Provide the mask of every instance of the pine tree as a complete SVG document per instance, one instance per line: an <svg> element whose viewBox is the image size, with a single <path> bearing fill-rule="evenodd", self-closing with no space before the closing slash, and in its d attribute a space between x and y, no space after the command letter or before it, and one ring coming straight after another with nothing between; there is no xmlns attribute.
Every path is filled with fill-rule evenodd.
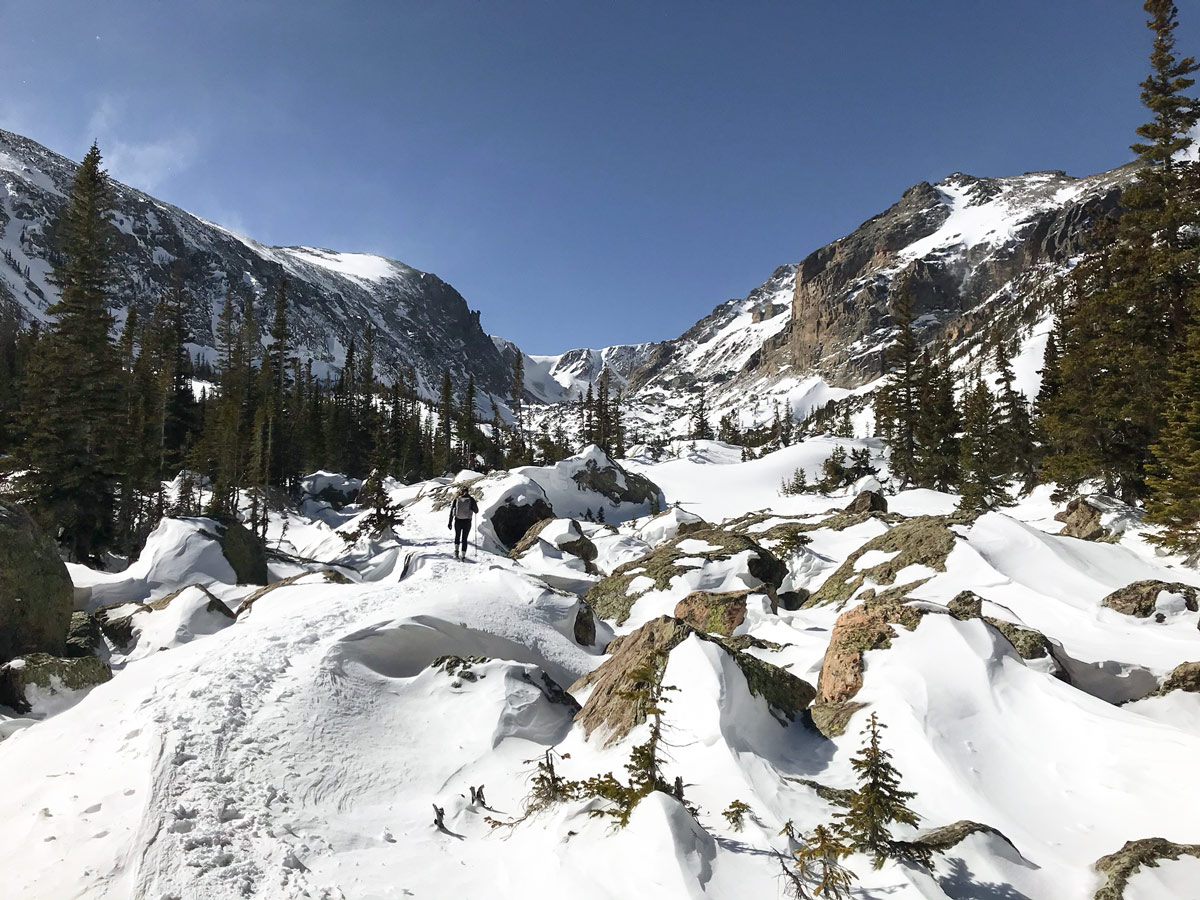
<svg viewBox="0 0 1200 900"><path fill-rule="evenodd" d="M452 438L455 415L452 384L449 370L444 370L441 389L440 400L438 407L438 429L434 460L434 466L436 470L443 473L449 471L452 463Z"/></svg>
<svg viewBox="0 0 1200 900"><path fill-rule="evenodd" d="M49 308L54 321L40 345L29 376L33 382L24 421L25 430L24 455L31 472L25 480L38 515L54 530L72 559L91 560L113 535L114 489L118 437L121 427L121 361L111 335L114 322L108 302L116 277L111 258L115 229L110 221L111 189L97 146L93 145L78 168L64 215L55 227L60 250L54 266L53 281L60 291L60 299Z"/></svg>
<svg viewBox="0 0 1200 900"><path fill-rule="evenodd" d="M919 374L921 385L918 397L918 409L914 432L916 482L921 486L948 492L958 481L960 457L958 434L961 425L955 401L953 377L948 364L923 354Z"/></svg>
<svg viewBox="0 0 1200 900"><path fill-rule="evenodd" d="M689 437L693 440L711 440L714 436L709 419L706 393L701 389L693 409L691 420L691 425Z"/></svg>
<svg viewBox="0 0 1200 900"><path fill-rule="evenodd" d="M849 900L851 887L856 879L855 874L840 863L853 853L853 849L837 831L824 825L818 825L811 834L800 836L801 847L794 852L796 873L803 886L798 885L793 896L805 900Z"/></svg>
<svg viewBox="0 0 1200 900"><path fill-rule="evenodd" d="M999 387L999 411L998 433L1000 465L1004 473L1014 475L1021 480L1024 490L1031 490L1036 480L1036 474L1032 420L1025 396L1014 388L1015 376L1011 364L1009 351L1004 341L998 339L995 345L995 362Z"/></svg>
<svg viewBox="0 0 1200 900"><path fill-rule="evenodd" d="M916 432L920 388L919 346L913 326L912 291L906 280L898 289L893 300L892 315L898 327L896 341L886 352L886 360L890 373L885 404L892 418L891 435L889 441L891 468L894 475L899 478L901 490L907 487L917 477L917 461Z"/></svg>
<svg viewBox="0 0 1200 900"><path fill-rule="evenodd" d="M970 512L980 512L1009 502L1004 486L1004 463L998 416L993 395L983 380L977 380L974 386L965 392L962 416L963 428L960 444L961 493L960 508Z"/></svg>
<svg viewBox="0 0 1200 900"><path fill-rule="evenodd" d="M892 836L891 827L895 823L917 827L921 818L906 805L917 794L899 789L901 775L891 762L892 754L882 747L881 734L886 727L873 712L862 733L866 739L858 754L850 762L857 775L858 785L846 811L833 814L840 822L842 832L855 848L872 854L875 869L881 868L886 859L905 856Z"/></svg>
<svg viewBox="0 0 1200 900"><path fill-rule="evenodd" d="M512 449L509 455L509 466L522 465L528 463L524 397L525 387L525 371L522 351L516 350L511 377L510 400L514 420Z"/></svg>
<svg viewBox="0 0 1200 900"><path fill-rule="evenodd" d="M1177 11L1171 0L1146 0L1147 23L1154 35L1150 75L1142 84L1142 102L1154 117L1137 131L1147 142L1132 145L1143 166L1137 181L1120 198L1124 211L1117 224L1098 227L1096 244L1063 283L1060 359L1061 387L1057 396L1039 404L1042 414L1039 427L1047 442L1043 478L1058 482L1063 493L1092 478L1101 481L1105 490L1133 503L1147 494L1146 469L1151 445L1156 443L1171 389L1163 375L1172 357L1181 351L1192 313L1188 302L1200 286L1200 273L1195 260L1200 237L1200 180L1195 163L1176 162L1172 156L1189 142L1189 133L1200 118L1200 105L1183 93L1195 83L1189 76L1199 68L1192 58L1177 59L1173 51Z"/></svg>
<svg viewBox="0 0 1200 900"><path fill-rule="evenodd" d="M1172 393L1168 401L1166 423L1152 449L1153 461L1148 481L1153 491L1147 503L1147 521L1165 526L1164 532L1150 538L1170 549L1185 552L1191 560L1200 556L1200 322L1194 321L1189 325L1185 349L1175 358L1171 379Z"/></svg>

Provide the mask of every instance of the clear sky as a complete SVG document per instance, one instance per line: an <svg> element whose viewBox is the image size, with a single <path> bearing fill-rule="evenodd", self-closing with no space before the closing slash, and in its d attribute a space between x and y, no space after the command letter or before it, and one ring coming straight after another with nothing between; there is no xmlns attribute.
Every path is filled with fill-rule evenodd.
<svg viewBox="0 0 1200 900"><path fill-rule="evenodd" d="M440 275L482 311L483 326L534 353L674 337L725 299L744 296L781 264L794 262L892 204L908 186L958 171L991 176L1054 168L1085 175L1127 161L1134 128L1146 118L1137 98L1151 41L1137 0L511 0L0 0L0 124L78 160L96 138L114 177L262 241L381 253ZM1182 2L1179 50L1200 56L1200 3Z"/></svg>

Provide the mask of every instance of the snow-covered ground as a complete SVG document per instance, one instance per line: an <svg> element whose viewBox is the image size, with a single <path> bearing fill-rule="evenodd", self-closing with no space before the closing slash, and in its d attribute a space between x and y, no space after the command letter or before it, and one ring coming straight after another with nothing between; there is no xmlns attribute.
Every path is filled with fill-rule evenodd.
<svg viewBox="0 0 1200 900"><path fill-rule="evenodd" d="M197 587L163 609L134 615L134 646L113 651L114 679L87 692L0 722L0 850L6 896L25 898L353 898L770 898L784 896L776 852L789 853L786 821L801 832L829 819L834 808L802 780L849 789L861 725L872 711L887 725L885 740L925 827L971 819L1002 832L974 834L939 858L933 872L853 856L856 899L1086 900L1102 883L1091 864L1136 838L1200 842L1200 695L1181 692L1141 700L1180 662L1200 660L1199 613L1167 604L1163 622L1122 615L1099 602L1109 592L1143 578L1200 585L1200 574L1152 551L1137 525L1112 544L1062 537L1045 487L1003 511L957 525L943 571L915 564L896 583L926 579L907 595L936 611L965 589L981 596L985 615L1037 629L1051 641L1071 683L1021 656L984 621L932 614L866 658L861 703L843 737L827 738L800 720L782 725L721 648L692 635L670 653L665 673L668 773L681 775L698 819L665 793L643 800L624 831L586 813L597 801L564 803L511 828L492 829L483 819L519 816L535 760L555 746L567 778L620 773L647 726L608 746L585 733L563 691L603 663L606 638L666 614L692 589L751 589L739 633L774 643L748 651L816 685L838 608L774 609L738 553L725 559L685 528L744 517L737 531L760 541L779 523L804 523L812 541L787 558L786 589L816 591L851 554L898 523L877 518L820 527L855 494L779 496L780 481L803 467L812 482L834 445L870 448L887 480L877 444L863 440L815 438L745 463L738 448L702 440L656 463L639 456L625 467L654 481L675 506L656 519L632 504L609 506L615 526L570 521L603 501L571 481L596 451L557 467L388 487L404 519L390 538L353 533L362 516L315 500L271 518L272 576L304 576L246 601L257 588L238 584L201 520L168 520L125 573L72 569L82 605L147 601L198 581L239 616L214 615ZM464 485L477 492L483 512L544 498L559 518L514 560L489 525L468 562L451 556L445 497ZM580 643L580 592L655 548L675 547L682 573L640 595L626 621L599 622L594 643ZM1186 856L1133 874L1125 896L1131 900L1195 900L1200 861ZM950 514L956 497L915 489L888 497L890 511L907 517ZM736 832L720 813L735 799L750 805L744 829ZM872 549L854 567L864 571L896 555ZM582 537L597 551L590 563L571 552ZM325 472L310 485L316 493L338 481ZM444 809L444 829L433 827L434 806ZM487 788L484 804L469 799L479 784Z"/></svg>

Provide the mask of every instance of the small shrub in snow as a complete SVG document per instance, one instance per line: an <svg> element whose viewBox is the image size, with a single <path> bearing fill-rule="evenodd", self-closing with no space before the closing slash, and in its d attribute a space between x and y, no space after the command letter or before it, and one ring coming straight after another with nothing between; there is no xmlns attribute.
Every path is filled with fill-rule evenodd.
<svg viewBox="0 0 1200 900"><path fill-rule="evenodd" d="M745 822L745 815L751 811L750 806L742 801L734 799L722 813L732 830L739 832L743 830Z"/></svg>
<svg viewBox="0 0 1200 900"><path fill-rule="evenodd" d="M822 900L849 900L851 887L856 878L853 872L841 865L841 861L853 853L853 848L836 829L818 825L811 834L801 835L798 839L802 845L794 854L795 860L794 869L789 870L785 865L784 870L788 878L787 890L790 896L799 900L818 898Z"/></svg>

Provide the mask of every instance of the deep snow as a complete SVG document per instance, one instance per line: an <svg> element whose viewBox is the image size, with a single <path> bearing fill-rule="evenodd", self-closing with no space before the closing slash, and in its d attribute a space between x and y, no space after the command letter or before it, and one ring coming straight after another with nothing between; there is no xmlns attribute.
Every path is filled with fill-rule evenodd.
<svg viewBox="0 0 1200 900"><path fill-rule="evenodd" d="M554 745L569 778L620 771L646 726L609 748L585 739L560 691L602 663L605 638L665 613L696 586L756 589L741 560L706 561L704 540L681 539L683 575L638 600L625 624L601 623L595 647L576 643L577 590L676 536L681 524L767 510L771 517L746 529L752 538L781 521L817 522L852 499L852 491L780 497L779 482L800 466L812 476L837 442L879 449L871 442L819 437L744 464L737 448L704 441L662 462L626 461L682 504L656 520L633 508L618 527L567 520L595 498L575 498L565 472L527 469L474 483L488 504L537 488L561 516L520 559L511 560L485 528L474 560L453 560L442 497L449 480L389 486L404 515L394 538L345 538L357 515L310 499L301 511L272 519L269 539L292 558L272 563L276 578L333 565L349 584L313 575L263 594L234 621L213 619L194 588L161 611L137 614L134 646L113 654L114 680L0 728L0 838L7 896L30 898L475 898L782 897L773 851L788 852L785 821L803 831L829 818L833 808L797 779L850 788L859 728L872 710L888 725L886 740L926 827L969 818L997 827L1019 851L988 835L973 836L939 860L933 874L853 856L857 898L1086 900L1100 884L1091 863L1131 839L1158 836L1186 844L1200 840L1200 787L1191 773L1200 752L1200 702L1193 693L1142 699L1176 664L1200 658L1199 614L1174 609L1164 623L1127 617L1099 605L1107 592L1143 577L1200 584L1197 573L1149 550L1137 525L1113 545L1060 537L1046 490L961 527L944 571L911 592L920 600L942 605L966 588L985 597L985 614L1039 629L1058 644L1073 685L1022 659L983 623L932 615L867 657L860 711L843 737L830 741L799 722L784 726L750 690L740 669L712 643L690 637L671 654L665 675L669 773L682 775L699 821L664 794L645 800L624 832L587 816L584 803L567 804L510 829L492 830L483 818L519 815L533 760ZM166 521L128 571L108 574L72 568L83 605L116 599L141 602L198 581L236 610L254 588L236 585L202 534L203 520ZM764 594L753 594L741 632L785 646L750 652L815 684L837 609L772 610ZM789 563L788 587L815 589L851 553L890 526L871 519L841 531L820 528ZM1199 862L1189 857L1135 874L1127 898L1194 900ZM925 489L889 496L891 509L909 515L949 513L957 498ZM583 534L598 548L594 573L561 547ZM737 833L719 813L737 798L754 812ZM430 665L444 655L488 658L461 668ZM489 808L470 804L469 788L483 784ZM445 832L432 827L434 804L445 810Z"/></svg>

